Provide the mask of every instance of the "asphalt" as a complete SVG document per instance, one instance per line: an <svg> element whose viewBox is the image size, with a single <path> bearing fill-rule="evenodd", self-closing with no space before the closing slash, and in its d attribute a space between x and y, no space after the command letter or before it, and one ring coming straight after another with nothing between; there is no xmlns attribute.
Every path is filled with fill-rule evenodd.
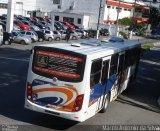
<svg viewBox="0 0 160 131"><path fill-rule="evenodd" d="M154 44L154 48L150 50L156 50L158 52L153 55L152 58L159 58L158 60L154 61L154 64L158 65L159 68L160 70L160 41L158 41L152 44ZM157 99L157 102L160 108L160 94L159 95L158 99ZM159 73L159 78L160 78L160 73ZM160 79L157 79L158 82ZM159 88L160 88L160 85L159 85ZM159 92L160 93L160 92Z"/></svg>

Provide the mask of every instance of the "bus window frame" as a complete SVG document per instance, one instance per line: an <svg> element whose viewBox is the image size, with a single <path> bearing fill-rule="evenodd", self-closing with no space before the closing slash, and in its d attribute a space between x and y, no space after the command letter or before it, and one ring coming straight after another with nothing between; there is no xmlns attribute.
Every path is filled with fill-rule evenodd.
<svg viewBox="0 0 160 131"><path fill-rule="evenodd" d="M34 51L32 63L32 69L33 73L34 73L41 76L51 79L55 77L59 79L58 80L66 82L71 82L75 83L82 82L84 77L85 68L86 64L86 57L87 59L86 55L81 54L70 51L65 50L51 47L35 46L34 49ZM47 74L47 77L46 74L38 71L35 71L34 67L34 63L36 58L35 59L36 53L35 55L36 50L38 50L50 52L60 53L73 56L80 57L84 60L83 61L80 74L79 73L80 77L81 78L66 78L68 77L64 78L66 77L54 76L52 74L52 78L51 75Z"/></svg>

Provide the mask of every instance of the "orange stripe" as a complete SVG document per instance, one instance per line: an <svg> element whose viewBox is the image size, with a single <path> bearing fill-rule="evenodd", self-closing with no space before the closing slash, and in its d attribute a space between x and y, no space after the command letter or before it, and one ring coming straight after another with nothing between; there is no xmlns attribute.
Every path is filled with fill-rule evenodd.
<svg viewBox="0 0 160 131"><path fill-rule="evenodd" d="M49 91L54 91L61 92L67 95L67 99L66 103L72 99L73 95L74 94L70 91L66 89L62 88L45 88L41 89L33 90L33 93L37 93Z"/></svg>

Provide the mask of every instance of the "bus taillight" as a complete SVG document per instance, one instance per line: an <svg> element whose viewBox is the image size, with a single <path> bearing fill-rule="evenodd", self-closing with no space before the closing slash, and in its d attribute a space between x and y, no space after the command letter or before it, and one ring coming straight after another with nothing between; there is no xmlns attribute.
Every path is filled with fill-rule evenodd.
<svg viewBox="0 0 160 131"><path fill-rule="evenodd" d="M32 86L28 81L27 86L27 99L31 101L32 101Z"/></svg>
<svg viewBox="0 0 160 131"><path fill-rule="evenodd" d="M75 112L79 111L80 110L81 110L83 102L84 94L77 96L77 98L76 98L74 106L72 111Z"/></svg>

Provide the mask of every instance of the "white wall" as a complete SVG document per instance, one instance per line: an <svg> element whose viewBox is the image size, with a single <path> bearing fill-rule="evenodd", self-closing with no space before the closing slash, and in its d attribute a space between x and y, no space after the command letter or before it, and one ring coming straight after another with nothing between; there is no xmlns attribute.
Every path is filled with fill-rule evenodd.
<svg viewBox="0 0 160 131"><path fill-rule="evenodd" d="M92 28L96 28L94 27L95 25L98 21L99 8L100 4L100 0L62 0L61 3L62 1L61 5L61 9L55 8L57 9L54 9L55 12L59 11L60 12L67 12L71 14L72 13L80 14L84 14L91 17L87 18L86 16L87 21L89 21L89 27ZM101 14L102 16L100 21L102 22L104 20L102 20L104 16L103 12L104 8L102 8L102 14ZM102 5L105 5L106 0L102 0ZM70 6L73 6L73 10L69 10ZM86 26L88 23L83 24Z"/></svg>

